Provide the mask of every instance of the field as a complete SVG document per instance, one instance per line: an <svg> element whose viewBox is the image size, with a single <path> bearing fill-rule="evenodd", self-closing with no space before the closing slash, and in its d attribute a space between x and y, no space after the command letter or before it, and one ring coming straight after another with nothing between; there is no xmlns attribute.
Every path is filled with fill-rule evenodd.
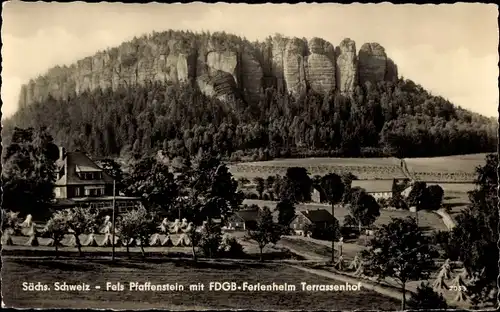
<svg viewBox="0 0 500 312"><path fill-rule="evenodd" d="M118 260L114 264L108 260L48 260L3 258L3 288L10 290L4 293L3 300L6 306L20 308L66 308L149 309L190 310L209 309L220 310L224 309L273 310L346 310L362 309L393 310L398 308L399 302L368 290L335 292L312 292L302 291L300 282L315 284L344 284L330 279L307 273L283 264L269 263L260 264L212 262L203 262L195 263L185 260L167 261L163 260L129 261ZM209 283L215 281L230 281L267 284L274 283L285 283L296 286L296 291L286 292L269 292L265 291L247 292L240 290L226 292L222 291L207 291ZM161 284L184 285L184 291L129 291L129 282L143 283L147 281L154 285ZM54 282L73 284L90 283L90 290L85 292L68 292L54 291ZM48 284L51 290L45 292L21 290L23 282ZM106 281L115 284L119 282L125 286L125 290L117 292L106 291ZM190 291L188 285L202 283L206 286L204 291ZM95 289L96 284L100 286L100 290Z"/></svg>
<svg viewBox="0 0 500 312"><path fill-rule="evenodd" d="M340 174L348 172L352 173L362 180L383 179L404 178L408 177L401 165L401 161L396 158L305 158L303 159L278 159L270 161L241 163L230 165L230 171L236 178L243 177L251 179L255 177L266 177L270 175L284 175L287 168L297 166L306 167L311 175L323 175L330 172L334 172ZM474 180L475 174L475 168L479 165L484 164L486 154L473 154L469 155L424 158L408 158L404 159L408 170L410 174L419 180L433 182L455 182L470 183Z"/></svg>
<svg viewBox="0 0 500 312"><path fill-rule="evenodd" d="M445 226L438 215L434 213L425 211L418 211L419 226L424 230L446 230ZM392 210L381 210L380 215L375 222L375 225L388 224L392 218L404 218L410 216L414 216L416 214L408 211ZM304 210L327 209L331 214L331 206L323 204L300 204L296 206L298 210ZM275 208L277 202L272 201L254 200L245 199L243 203L248 205L255 204L262 206L267 206L271 209ZM335 207L335 216L342 225L345 216L348 215L348 210L341 206Z"/></svg>
<svg viewBox="0 0 500 312"><path fill-rule="evenodd" d="M256 177L266 177L270 175L285 175L287 168L298 166L307 168L311 175L323 175L330 172L334 172L340 174L351 172L360 179L381 179L404 178L406 177L401 169L400 162L397 158L306 158L302 159L279 159L270 161L241 163L235 164L229 167L232 174L237 178L242 177L246 177L250 179Z"/></svg>
<svg viewBox="0 0 500 312"><path fill-rule="evenodd" d="M472 182L475 177L475 170L477 166L484 165L486 154L473 154L469 155L462 155L441 157L425 158L409 158L405 159L406 165L411 174L415 176L418 180L429 181L449 181Z"/></svg>

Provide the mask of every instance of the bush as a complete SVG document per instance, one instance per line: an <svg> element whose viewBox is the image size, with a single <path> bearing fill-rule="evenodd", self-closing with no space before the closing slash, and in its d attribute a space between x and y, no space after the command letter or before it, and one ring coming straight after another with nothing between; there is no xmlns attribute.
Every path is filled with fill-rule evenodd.
<svg viewBox="0 0 500 312"><path fill-rule="evenodd" d="M341 234L344 239L353 238L358 238L360 235L359 228L356 226L342 226L340 230L341 232Z"/></svg>
<svg viewBox="0 0 500 312"><path fill-rule="evenodd" d="M408 300L408 307L415 309L444 309L448 308L446 301L441 294L439 294L432 289L428 284L421 283L421 285L417 288L417 292Z"/></svg>
<svg viewBox="0 0 500 312"><path fill-rule="evenodd" d="M259 199L257 194L253 193L246 193L245 196L246 199L255 199L255 200Z"/></svg>
<svg viewBox="0 0 500 312"><path fill-rule="evenodd" d="M389 205L389 200L388 200L384 198L380 198L376 200L378 201L377 202L381 208L387 208Z"/></svg>
<svg viewBox="0 0 500 312"><path fill-rule="evenodd" d="M201 234L200 241L198 245L202 251L203 255L206 257L217 257L219 253L219 248L221 244L222 240L222 235L220 227L215 225L210 225L206 224Z"/></svg>
<svg viewBox="0 0 500 312"><path fill-rule="evenodd" d="M243 246L239 243L235 237L224 237L221 242L221 243L219 247L219 254L229 258L238 258L244 255L245 254L243 248Z"/></svg>
<svg viewBox="0 0 500 312"><path fill-rule="evenodd" d="M448 258L452 260L457 260L459 257L459 252L453 245L451 240L452 239L451 234L451 233L447 231L434 231L431 237L431 240L433 244L439 247L441 254L443 258Z"/></svg>

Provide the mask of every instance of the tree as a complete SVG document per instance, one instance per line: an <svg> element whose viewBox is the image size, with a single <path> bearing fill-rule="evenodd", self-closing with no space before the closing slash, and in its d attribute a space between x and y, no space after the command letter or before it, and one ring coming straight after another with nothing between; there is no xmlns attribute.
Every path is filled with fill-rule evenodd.
<svg viewBox="0 0 500 312"><path fill-rule="evenodd" d="M349 210L350 214L357 222L359 228L360 234L362 226L371 226L380 215L380 207L374 197L368 194L362 189L356 189L350 194L349 206Z"/></svg>
<svg viewBox="0 0 500 312"><path fill-rule="evenodd" d="M170 172L168 166L163 163L158 161L155 157L148 157L133 165L131 172L126 179L125 183L127 187L124 191L126 195L133 196L138 196L142 198L147 208L151 211L158 213L163 216L172 214L175 199L178 194L178 187L174 179L174 175Z"/></svg>
<svg viewBox="0 0 500 312"><path fill-rule="evenodd" d="M329 203L332 205L336 204L340 202L344 193L345 187L344 183L341 177L334 173L329 173L321 178L320 185L325 194L327 198Z"/></svg>
<svg viewBox="0 0 500 312"><path fill-rule="evenodd" d="M250 183L250 181L245 177L240 177L238 180L239 187L241 188Z"/></svg>
<svg viewBox="0 0 500 312"><path fill-rule="evenodd" d="M408 302L408 307L412 309L425 309L429 310L436 309L447 309L448 307L446 300L444 299L442 295L434 291L430 285L422 283L417 289L416 293L412 295Z"/></svg>
<svg viewBox="0 0 500 312"><path fill-rule="evenodd" d="M155 216L147 211L144 207L140 207L140 208L128 211L120 216L117 221L117 231L122 239L126 244L128 258L130 257L129 248L131 242L138 239L140 242L141 252L143 257L145 256L144 247L148 243L151 236L156 229L154 219L155 221Z"/></svg>
<svg viewBox="0 0 500 312"><path fill-rule="evenodd" d="M274 192L273 188L274 186L274 182L276 181L276 177L271 175L267 177L265 181L265 188L268 190L273 190L273 194ZM275 193L274 195L276 195Z"/></svg>
<svg viewBox="0 0 500 312"><path fill-rule="evenodd" d="M191 194L192 200L200 203L196 217L195 224L200 225L202 221L206 220L210 223L212 218L217 218L226 219L229 215L238 210L239 207L243 200L243 193L239 191L237 183L226 165L221 163L220 159L210 154L205 153L197 160L190 171L186 174L187 188L187 193Z"/></svg>
<svg viewBox="0 0 500 312"><path fill-rule="evenodd" d="M418 181L416 182L415 182L407 198L408 206L415 206L417 210L425 209L427 204L429 200L428 201L429 196L427 186L425 182Z"/></svg>
<svg viewBox="0 0 500 312"><path fill-rule="evenodd" d="M260 177L256 177L255 179L254 177L254 182L256 185L256 191L257 191L259 195L259 199L262 199L262 196L265 189L265 181L264 179Z"/></svg>
<svg viewBox="0 0 500 312"><path fill-rule="evenodd" d="M140 241L140 245L141 251L142 256L145 257L145 252L144 247L148 245L150 241L151 236L155 233L156 229L156 220L158 219L154 213L155 212L149 212L143 207L136 209L137 213L135 216L137 219L135 235L135 239Z"/></svg>
<svg viewBox="0 0 500 312"><path fill-rule="evenodd" d="M44 234L51 238L56 254L56 259L58 256L58 247L61 246L61 242L64 238L65 235L68 231L67 215L63 212L60 211L53 214L51 218L48 220L44 229Z"/></svg>
<svg viewBox="0 0 500 312"><path fill-rule="evenodd" d="M212 228L212 219L219 218L223 221L231 214L238 210L243 198L243 193L239 191L237 183L229 171L226 165L222 164L218 158L208 153L201 153L197 159L181 174L176 179L179 191L175 203L180 218L182 216L193 223L193 228L200 226L206 221L208 228ZM196 255L195 248L198 244L203 242L203 238L200 232L193 230L187 233L190 237L193 248L193 259L196 260Z"/></svg>
<svg viewBox="0 0 500 312"><path fill-rule="evenodd" d="M312 181L308 174L307 169L300 167L291 167L287 169L286 176L286 189L292 193L294 197L296 202L307 202L311 200Z"/></svg>
<svg viewBox="0 0 500 312"><path fill-rule="evenodd" d="M321 178L319 186L322 191L326 197L331 206L333 216L335 220L335 205L341 200L344 193L345 187L344 183L339 175L333 173L329 173ZM335 252L334 243L336 239L332 237L332 263L335 263ZM336 234L337 230L340 231L340 229L335 229L335 221L332 225L333 227L332 231L332 235Z"/></svg>
<svg viewBox="0 0 500 312"><path fill-rule="evenodd" d="M352 181L358 179L357 176L356 176L350 172L349 172L341 175L342 181L344 185L344 189L346 190L350 189L352 185Z"/></svg>
<svg viewBox="0 0 500 312"><path fill-rule="evenodd" d="M437 185L431 185L427 187L427 196L428 194L427 203L427 209L433 210L437 210L442 207L441 206L443 201L444 196L444 192L441 186Z"/></svg>
<svg viewBox="0 0 500 312"><path fill-rule="evenodd" d="M291 201L287 200L283 200L279 202L278 202L276 206L276 210L278 211L278 223L282 226L284 230L284 234L288 234L290 229L290 224L294 217L295 217L295 213L296 209L294 204Z"/></svg>
<svg viewBox="0 0 500 312"><path fill-rule="evenodd" d="M2 167L2 185L3 197L2 208L22 213L21 215L31 214L35 217L45 217L54 198L53 185L56 180L56 167L55 162L58 157L58 149L53 140L45 128L40 128L36 129L30 128L27 129L15 128L11 139L11 143L7 147L4 155Z"/></svg>
<svg viewBox="0 0 500 312"><path fill-rule="evenodd" d="M217 255L220 246L222 241L222 234L220 226L215 224L210 223L206 223L202 228L200 241L198 244L203 251L204 255L210 258Z"/></svg>
<svg viewBox="0 0 500 312"><path fill-rule="evenodd" d="M365 268L380 278L391 277L397 280L401 285L403 294L402 303L402 310L406 309L406 286L408 281L426 278L429 276L429 270L433 264L433 258L437 255L436 251L432 248L428 238L419 229L414 218L409 217L405 219L394 219L388 224L383 225L375 232L375 236L370 240L368 250L362 251L362 257L366 262Z"/></svg>
<svg viewBox="0 0 500 312"><path fill-rule="evenodd" d="M498 230L499 219L498 212L498 178L497 174L498 162L498 155L491 154L486 156L485 166L479 166L476 170L476 190L469 192L471 205L457 216L457 225L451 233L449 243L452 250L456 251L466 270L470 271L474 278L473 284L467 287L468 294L473 304L496 304L496 300L498 268L498 252L497 243L499 235Z"/></svg>
<svg viewBox="0 0 500 312"><path fill-rule="evenodd" d="M98 213L92 209L80 207L75 207L67 209L62 212L61 218L65 220L67 229L73 234L80 256L82 256L82 246L79 237L82 234L84 234L92 230L95 226Z"/></svg>
<svg viewBox="0 0 500 312"><path fill-rule="evenodd" d="M254 240L258 243L260 251L260 261L263 261L263 248L270 243L276 244L281 236L281 230L279 226L274 223L270 209L265 206L259 211L257 222L255 230L249 230L248 233L249 238Z"/></svg>
<svg viewBox="0 0 500 312"><path fill-rule="evenodd" d="M115 186L116 192L117 194L125 188L124 181L124 174L122 169L120 165L115 160L110 158L106 158L106 159L97 160L96 163L109 175L115 180Z"/></svg>
<svg viewBox="0 0 500 312"><path fill-rule="evenodd" d="M19 213L17 212L7 211L3 209L1 209L2 217L2 235L5 241L6 246L7 245L11 245L13 244L11 236L13 234L16 232L19 226L19 219L18 217Z"/></svg>

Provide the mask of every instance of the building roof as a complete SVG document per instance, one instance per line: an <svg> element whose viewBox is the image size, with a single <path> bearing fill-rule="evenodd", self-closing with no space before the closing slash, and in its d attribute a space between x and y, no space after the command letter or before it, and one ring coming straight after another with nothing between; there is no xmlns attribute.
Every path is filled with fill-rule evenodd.
<svg viewBox="0 0 500 312"><path fill-rule="evenodd" d="M64 166L66 167L64 175L58 179L55 183L56 186L74 185L98 185L109 184L113 183L113 178L110 176L101 168L96 164L86 155L82 152L68 152L64 154L64 158L57 161L58 171ZM102 172L102 179L96 180L83 180L78 176L77 172Z"/></svg>
<svg viewBox="0 0 500 312"><path fill-rule="evenodd" d="M393 180L353 180L351 186L352 188L357 187L363 188L368 193L390 192L392 192L392 190Z"/></svg>
<svg viewBox="0 0 500 312"><path fill-rule="evenodd" d="M251 221L257 221L258 217L259 210L253 209L249 209L245 210L241 210L236 212L235 215L242 219L242 220L246 222Z"/></svg>
<svg viewBox="0 0 500 312"><path fill-rule="evenodd" d="M307 210L301 211L299 212L312 222L314 223L321 222L333 222L334 218L332 214L328 211L324 209L318 209L314 210Z"/></svg>

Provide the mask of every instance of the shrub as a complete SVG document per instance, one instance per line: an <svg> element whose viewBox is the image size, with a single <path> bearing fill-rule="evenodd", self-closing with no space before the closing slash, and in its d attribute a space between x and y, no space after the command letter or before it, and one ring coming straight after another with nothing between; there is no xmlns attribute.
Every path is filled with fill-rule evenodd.
<svg viewBox="0 0 500 312"><path fill-rule="evenodd" d="M238 258L244 255L245 254L243 248L243 246L239 243L235 237L227 237L227 236L223 238L219 247L219 254L230 258Z"/></svg>
<svg viewBox="0 0 500 312"><path fill-rule="evenodd" d="M417 292L408 300L408 307L415 309L444 309L448 308L446 301L441 294L439 294L432 289L428 284L421 283L421 285L417 288Z"/></svg>
<svg viewBox="0 0 500 312"><path fill-rule="evenodd" d="M203 229L201 233L201 237L198 246L202 251L203 255L210 258L219 256L220 247L222 240L222 235L221 230L219 226L209 224L205 224Z"/></svg>
<svg viewBox="0 0 500 312"><path fill-rule="evenodd" d="M258 195L254 193L246 193L246 198L249 199L256 199L254 200L258 199Z"/></svg>

